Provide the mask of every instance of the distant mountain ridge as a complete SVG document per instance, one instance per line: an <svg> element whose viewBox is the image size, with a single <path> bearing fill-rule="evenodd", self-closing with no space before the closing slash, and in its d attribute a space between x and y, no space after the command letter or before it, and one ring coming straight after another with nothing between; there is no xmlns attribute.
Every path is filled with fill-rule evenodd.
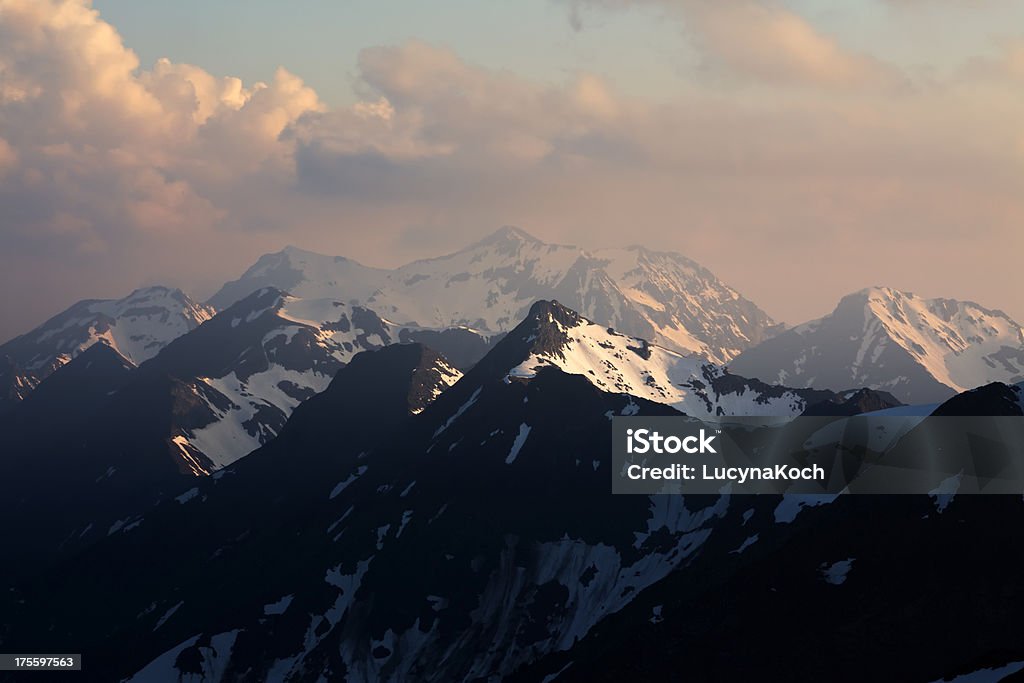
<svg viewBox="0 0 1024 683"><path fill-rule="evenodd" d="M392 322L436 329L466 327L494 334L509 330L521 321L537 299L556 299L589 318L680 352L718 362L726 361L782 329L767 314L692 260L677 254L652 251L638 246L590 251L571 246L547 244L516 228L505 228L454 254L413 262L390 271L368 267L346 258L326 256L290 247L262 257L239 278L227 284L209 300L219 310L260 287L273 286L300 298L337 298L372 309Z"/></svg>
<svg viewBox="0 0 1024 683"><path fill-rule="evenodd" d="M7 389L7 396L0 395L0 410L22 399L42 380L56 369L96 343L107 344L131 363L138 365L157 355L159 351L176 338L194 329L214 315L213 307L196 302L180 290L161 286L155 286L135 290L127 296L117 300L82 300L29 332L0 345L0 391Z"/></svg>
<svg viewBox="0 0 1024 683"><path fill-rule="evenodd" d="M58 359L70 359L93 344L103 341L137 366L154 356L171 341L211 318L216 313L212 307L196 302L180 290L161 286L154 286L135 290L127 296L116 300L83 300L29 332L0 346L0 355L6 355L26 371L39 372Z"/></svg>
<svg viewBox="0 0 1024 683"><path fill-rule="evenodd" d="M905 403L929 403L945 400L956 393L995 381L1013 383L1024 380L1024 328L1001 311L988 309L972 302L945 299L926 299L890 288L874 287L844 297L830 315L793 328L739 355L729 363L729 368L739 374L789 386L827 388L861 386L888 391Z"/></svg>

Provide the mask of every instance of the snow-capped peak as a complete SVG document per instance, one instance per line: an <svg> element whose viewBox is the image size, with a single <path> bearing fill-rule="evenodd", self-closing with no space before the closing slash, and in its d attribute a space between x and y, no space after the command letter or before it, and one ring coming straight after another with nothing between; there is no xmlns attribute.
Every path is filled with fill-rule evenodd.
<svg viewBox="0 0 1024 683"><path fill-rule="evenodd" d="M4 344L0 349L0 355L7 355L22 369L41 378L57 367L96 343L105 343L136 365L153 357L171 341L195 328L213 316L214 308L194 301L180 290L161 286L153 286L135 290L127 296L116 300L87 300L79 302L35 329Z"/></svg>
<svg viewBox="0 0 1024 683"><path fill-rule="evenodd" d="M941 298L925 299L908 292L885 287L871 287L844 297L830 315L799 326L741 355L729 365L738 373L797 386L839 389L850 386L864 386L892 391L899 399L910 402L928 402L947 398L954 393L995 381L1014 382L1024 378L1024 329L1002 311L987 309L973 302Z"/></svg>
<svg viewBox="0 0 1024 683"><path fill-rule="evenodd" d="M504 226L468 248L471 249L482 245L500 243L522 243L543 244L543 242L523 229L513 226Z"/></svg>
<svg viewBox="0 0 1024 683"><path fill-rule="evenodd" d="M238 280L227 284L210 301L220 309L264 286L274 286L300 298L333 298L365 306L397 324L434 329L469 327L490 334L508 331L524 318L535 300L556 298L596 321L648 339L679 352L723 362L778 331L775 323L762 311L696 263L677 254L650 251L642 247L586 251L578 247L545 243L519 228L506 227L463 249L441 257L416 261L392 270L373 269L346 258L321 255L292 247L262 257Z"/></svg>
<svg viewBox="0 0 1024 683"><path fill-rule="evenodd" d="M628 394L671 406L685 413L696 416L731 415L798 415L807 407L807 400L798 393L787 389L760 385L729 374L721 367L674 351L638 338L627 336L593 322L556 302L540 301L532 308L526 321L508 336L506 344L519 343L525 350L526 358L508 370L508 380L533 378L544 367L554 367L566 373L583 376L602 391Z"/></svg>

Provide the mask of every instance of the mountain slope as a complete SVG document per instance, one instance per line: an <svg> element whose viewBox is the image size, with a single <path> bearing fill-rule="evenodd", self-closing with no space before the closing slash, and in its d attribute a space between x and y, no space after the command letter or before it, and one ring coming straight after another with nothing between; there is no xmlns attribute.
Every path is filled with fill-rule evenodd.
<svg viewBox="0 0 1024 683"><path fill-rule="evenodd" d="M39 381L33 374L27 373L14 363L9 356L1 356L0 361L0 414L4 414L22 401L38 385Z"/></svg>
<svg viewBox="0 0 1024 683"><path fill-rule="evenodd" d="M4 369L0 369L0 382L12 384L10 377L21 377L21 386L33 386L63 364L97 342L107 344L136 366L153 357L172 340L194 329L213 316L215 310L192 300L180 290L157 286L139 289L119 300L83 300L29 332L0 345L0 359L6 358ZM18 368L13 374L10 366Z"/></svg>
<svg viewBox="0 0 1024 683"><path fill-rule="evenodd" d="M740 374L792 386L839 389L858 385L888 391L906 403L925 403L942 401L955 393L994 381L1017 382L1024 378L1024 329L1000 311L988 310L973 303L944 299L922 299L911 294L885 288L870 288L845 297L831 315L796 327L745 352L730 362L730 369Z"/></svg>
<svg viewBox="0 0 1024 683"><path fill-rule="evenodd" d="M104 362L127 361L105 343L95 344L41 383L39 400L28 399L4 418L2 506L5 519L37 519L36 529L19 547L19 556L29 559L64 555L102 539L114 526L127 524L155 502L259 448L279 432L296 406L327 388L336 372L362 350L381 347L393 341L385 323L369 311L328 301L297 301L276 290L262 289L167 345L157 356L108 380L95 372ZM462 374L448 366L436 379L442 387L454 383ZM9 529L8 538L23 538L24 529ZM421 407L434 396L420 396ZM55 392L45 390L52 380Z"/></svg>
<svg viewBox="0 0 1024 683"><path fill-rule="evenodd" d="M857 682L867 680L902 681L1018 681L994 672L1024 659L1015 616L1024 605L1024 590L1016 569L1024 559L1024 548L1014 539L1024 514L1020 496L958 496L943 507L929 496L840 496L832 503L803 511L796 519L781 524L774 512L786 504L772 495L733 501L748 510L747 540L730 548L711 540L685 570L671 574L564 652L557 652L505 679L512 683L564 682L609 683L626 680L677 680L684 671L687 680L741 681L762 680Z"/></svg>
<svg viewBox="0 0 1024 683"><path fill-rule="evenodd" d="M594 323L557 302L541 301L532 308L526 320L509 338L521 360L507 372L510 378L529 378L545 367L555 367L568 374L581 375L602 391L627 394L670 406L689 415L700 416L750 415L800 415L810 405L835 398L834 392L774 386L731 374L722 367L674 352L641 339L624 336ZM878 407L889 407L897 402L880 397Z"/></svg>
<svg viewBox="0 0 1024 683"><path fill-rule="evenodd" d="M583 379L548 368L529 380L506 380L517 342L507 338L465 378L399 428L374 428L375 446L363 446L362 418L335 401L351 398L360 383L326 391L302 407L282 432L283 448L265 448L143 518L141 524L102 543L76 562L60 598L39 590L50 581L42 577L16 592L17 628L2 637L6 646L55 626L53 640L86 639L94 674L114 679L139 671L138 681L205 672L205 680L318 680L452 680L503 672L584 632L697 550L726 508L719 498L666 508L641 497L619 497L606 505L608 460L602 453L611 432L608 415L630 410L648 414L674 414L669 407L598 390ZM415 380L388 400L416 412ZM85 617L101 601L110 603L86 629ZM251 478L257 466L280 476ZM125 646L119 659L110 647L118 637ZM359 358L391 353L403 347L389 347ZM47 613L42 603L52 600L59 613ZM532 494L524 506L523 492L544 481ZM578 586L563 598L558 585ZM221 498L230 490L235 510ZM268 504L276 511L263 523ZM302 505L294 517L290 500ZM159 570L140 571L142 562ZM342 382L355 361L335 381Z"/></svg>
<svg viewBox="0 0 1024 683"><path fill-rule="evenodd" d="M931 415L938 416L1024 416L1024 383L1010 385L994 382L957 395L937 407Z"/></svg>
<svg viewBox="0 0 1024 683"><path fill-rule="evenodd" d="M184 458L207 458L215 468L223 467L267 442L281 429L294 408L302 401L326 389L336 371L362 350L379 348L394 341L389 326L371 311L332 300L295 299L276 289L264 288L225 310L197 330L174 341L163 352L140 368L140 374L163 374L191 383L205 408L188 424L179 424L170 436ZM452 369L451 383L460 375Z"/></svg>
<svg viewBox="0 0 1024 683"><path fill-rule="evenodd" d="M182 379L166 371L183 369L174 356L163 365L154 363L102 380L97 369L117 353L99 343L50 376L39 390L2 421L4 450L0 465L0 520L19 520L17 524L1 524L7 537L18 546L9 550L9 570L16 572L73 554L140 520L140 515L157 503L201 482L220 478L224 471L205 478L223 464L217 451L208 455L188 440L221 418L234 430L231 401L201 378ZM351 426L344 436L347 447L360 444L356 430L389 429L402 417L420 411L460 376L442 357L418 345L398 344L384 348L375 364L361 358L342 380L304 402L288 438L327 444L341 422ZM40 423L35 410L53 406L46 384L61 382L58 403L104 394L95 404L74 405L78 409ZM184 355L197 364L212 363L211 355L190 354L216 338L217 321L202 337L182 343ZM294 466L289 448L283 449L263 481L268 485L280 484ZM260 375L250 352L247 356L252 378ZM257 450L256 461L267 460L267 454ZM309 461L298 471L310 474ZM320 416L311 429L309 415ZM218 344L219 349L233 355L234 350ZM250 524L255 513L250 511L244 521ZM269 327L273 320L264 316L262 324ZM269 291L259 302L268 303Z"/></svg>
<svg viewBox="0 0 1024 683"><path fill-rule="evenodd" d="M111 394L126 384L135 368L134 364L105 343L98 343L91 346L47 377L6 414L0 417L0 429L6 438L16 437L17 441L33 439L45 434L52 436L56 432L76 428L87 421L95 408L107 400Z"/></svg>
<svg viewBox="0 0 1024 683"><path fill-rule="evenodd" d="M697 674L770 663L797 680L823 680L823 662L858 651L843 638L831 649L821 634L868 632L898 604L901 614L940 612L951 598L907 591L913 576L952 577L963 564L943 561L942 529L958 528L959 518L927 517L936 510L929 498L890 497L894 505L885 516L843 500L800 512L802 503L771 496L611 496L610 419L614 415L677 415L671 406L600 388L587 374L571 374L548 362L528 374L513 372L545 354L573 359L591 325L557 303L542 302L483 359L419 413L416 396L434 394L444 367L421 348L390 346L355 357L325 391L299 407L274 442L142 517L139 524L0 597L0 614L8 615L0 641L14 651L44 634L57 649L75 643L88 654L96 680L309 681L504 680L519 672L526 681L542 681L555 671L584 680L627 680L639 670L661 679L685 669L679 648L693 657ZM1020 553L1009 526L990 522L1022 517L1024 504L1008 498L955 536L954 552L1009 561L989 564L993 593L970 587L971 599L952 598L955 606L980 605L954 626L932 617L930 633L952 628L960 647L947 649L951 668L990 652L968 633L1000 627L1010 640L1012 620L1021 596L1007 593ZM875 646L889 648L903 679L911 679L925 646L915 630L888 628ZM646 650L639 641L622 653L614 643L653 633L660 646ZM886 584L885 558L900 557L901 586ZM871 621L836 620L857 607L860 598L870 607ZM776 644L770 660L754 637L759 631ZM850 582L843 585L840 565L856 552ZM860 677L881 658L849 663ZM915 560L916 532L932 541ZM792 642L816 642L812 658ZM984 529L996 529L998 544L985 544ZM815 618L787 607L807 603ZM726 636L737 627L750 637L737 640ZM861 566L873 580L858 583Z"/></svg>
<svg viewBox="0 0 1024 683"><path fill-rule="evenodd" d="M465 327L491 334L507 331L523 320L534 300L556 299L596 321L684 353L722 362L775 333L778 327L762 311L691 260L677 254L653 252L640 247L587 252L576 247L543 243L518 229L506 228L460 251L440 258L417 261L390 271L365 267L349 259L320 255L290 247L277 254L265 255L238 280L229 283L209 301L219 309L262 286L271 285L300 298L342 297L342 301L367 306L395 323L435 329Z"/></svg>

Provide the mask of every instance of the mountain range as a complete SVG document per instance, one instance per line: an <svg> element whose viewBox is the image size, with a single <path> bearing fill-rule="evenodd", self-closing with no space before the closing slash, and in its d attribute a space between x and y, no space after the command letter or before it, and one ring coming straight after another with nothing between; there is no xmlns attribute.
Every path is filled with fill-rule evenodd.
<svg viewBox="0 0 1024 683"><path fill-rule="evenodd" d="M369 311L337 302L297 299L274 289L264 287L173 342L138 368L105 343L96 343L51 374L34 392L0 418L0 431L8 456L0 459L0 473L17 486L1 505L12 516L38 519L17 551L27 557L47 554L60 542L59 556L95 542L120 525L132 524L146 508L172 494L186 480L218 473L280 435L294 410L324 393L339 370L366 351L401 346L390 325ZM802 413L858 412L866 405L879 409L900 405L890 394L868 390L841 393L811 389L790 389L740 377L701 359L688 358L645 341L609 331L556 302L536 302L525 319L472 366L474 371L497 364L504 382L524 381L549 367L574 376L601 392L645 400L694 415L798 415ZM461 380L464 374L441 356L436 356L430 400ZM12 529L12 538L28 532Z"/></svg>
<svg viewBox="0 0 1024 683"><path fill-rule="evenodd" d="M320 355L299 371L286 360L267 360L259 378L235 373L226 361L204 373L178 368L187 382L202 376L205 393L215 392L224 407L211 410L250 424L243 428L207 426L202 434L182 434L194 448L213 457L215 468L266 442L299 400L325 387L334 369L355 351L393 342L420 342L442 352L460 372L471 367L541 299L556 300L607 331L608 339L645 338L656 357L652 362L673 365L658 371L666 382L645 395L673 394L692 378L705 385L728 383L725 371L781 387L842 391L864 388L887 392L903 403L938 403L956 393L995 381L1014 383L1024 379L1024 329L1004 313L966 301L922 298L890 288L871 288L844 297L832 314L787 330L699 265L682 256L635 247L592 251L544 243L516 228L503 228L485 239L449 255L387 270L364 266L352 260L290 248L262 257L238 279L227 283L204 305L175 290L153 286L116 301L83 301L30 332L0 346L0 414L22 400L48 375L92 344L104 342L135 366L150 360L174 340L261 291L276 291L282 302L271 345ZM245 337L256 308L230 318L238 339ZM347 338L342 326L363 324L379 333ZM590 369L613 387L619 376L604 366ZM650 380L634 375L625 382L636 392ZM247 338L246 347L264 355L263 343ZM285 344L295 332L299 343ZM224 422L212 416L206 425Z"/></svg>
<svg viewBox="0 0 1024 683"><path fill-rule="evenodd" d="M452 385L448 360L419 344L386 344L351 356L324 389L299 404L273 440L209 476L182 475L140 511L109 524L78 510L100 533L0 590L0 647L17 652L40 640L89 653L87 680L176 681L280 681L621 680L634 676L668 679L682 667L701 680L726 670L743 679L771 665L792 680L865 680L882 660L895 680L935 680L1024 660L1014 624L1024 599L1014 572L1024 557L1012 534L1024 515L1020 497L918 496L614 496L609 494L611 416L677 416L681 407L709 414L750 405L760 385L717 369L711 376L730 378L727 387L695 386L704 365L636 339L614 334L558 303L543 301ZM837 415L893 406L883 393L785 390L766 403L793 415L796 403L844 407ZM952 398L937 410L968 414L1021 405L1021 387L992 384ZM290 303L279 291L267 289L219 314L210 327L228 332L243 310L259 310L286 321ZM118 359L112 349L97 345L56 373ZM115 362L104 365L117 383L152 377L165 361L120 372ZM3 514L35 534L35 516ZM184 337L160 354L174 359L187 342ZM107 487L103 500L122 492Z"/></svg>
<svg viewBox="0 0 1024 683"><path fill-rule="evenodd" d="M357 353L395 343L423 343L450 358L446 379L453 384L529 313L533 296L546 291L568 295L545 310L551 318L532 352L509 372L526 378L546 364L582 376L602 390L643 397L694 415L789 415L850 410L852 405L936 404L959 392L997 381L1013 384L1024 379L1024 330L1002 312L950 299L925 300L893 289L873 288L845 297L830 316L783 331L746 300L685 257L633 248L588 253L574 247L545 244L518 229L506 228L454 254L387 271L291 248L262 257L239 279L227 284L205 305L179 291L161 287L138 290L121 300L80 302L34 330L0 346L1 413L10 422L41 425L57 413L90 417L78 421L102 435L132 413L152 427L136 448L168 461L176 471L203 476L226 466L274 438L298 404L325 389L336 372ZM16 430L21 452L51 448L63 419L53 419L55 425L33 441L31 428ZM111 350L97 367L120 367L99 378L73 362L96 344ZM53 388L23 410L12 410L52 378ZM98 476L115 465L97 462ZM717 343L728 328L732 341ZM571 301L582 302L584 310L577 314ZM728 358L728 364L711 362L710 357ZM103 454L103 436L94 442ZM645 328L651 336L629 332Z"/></svg>
<svg viewBox="0 0 1024 683"><path fill-rule="evenodd" d="M698 264L678 254L652 251L642 247L588 251L572 246L547 244L516 228L503 228L485 239L450 255L414 262L393 270L370 268L349 259L316 254L291 247L262 257L236 281L228 282L209 302L220 309L262 287L271 286L305 299L335 298L371 309L394 323L437 329L464 327L490 334L504 332L518 325L537 299L554 299L600 323L680 352L718 362L727 361L780 329L769 316Z"/></svg>

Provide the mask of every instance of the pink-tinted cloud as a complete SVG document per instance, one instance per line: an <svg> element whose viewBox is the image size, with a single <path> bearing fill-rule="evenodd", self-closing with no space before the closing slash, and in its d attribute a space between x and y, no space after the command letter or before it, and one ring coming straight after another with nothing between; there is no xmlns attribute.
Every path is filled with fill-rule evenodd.
<svg viewBox="0 0 1024 683"><path fill-rule="evenodd" d="M849 88L870 87L892 87L905 85L905 79L896 68L870 56L845 49L834 37L824 34L803 17L772 0L724 0L712 2L705 0L569 0L569 21L578 29L583 27L583 11L590 9L625 9L636 6L656 7L665 11L668 17L679 20L686 38L701 54L706 71L726 78L782 84Z"/></svg>
<svg viewBox="0 0 1024 683"><path fill-rule="evenodd" d="M853 54L797 16L774 5L738 0L732 3L664 3L681 18L708 65L734 81L735 88L668 87L660 102L626 97L598 76L577 72L560 83L541 83L466 61L449 49L415 41L363 50L357 66L360 103L331 109L296 75L282 69L256 85L164 59L145 69L117 33L83 0L0 0L0 286L25 293L4 319L6 337L81 297L118 294L139 284L162 280L204 295L263 253L290 243L386 266L460 246L503 224L517 224L545 239L597 247L639 242L689 254L781 318L794 322L824 312L844 293L873 283L915 289L923 294L971 297L1024 318L1024 300L1005 285L1024 246L1021 177L1023 98L1010 61L995 55L981 77L893 88L904 77L870 56Z"/></svg>

